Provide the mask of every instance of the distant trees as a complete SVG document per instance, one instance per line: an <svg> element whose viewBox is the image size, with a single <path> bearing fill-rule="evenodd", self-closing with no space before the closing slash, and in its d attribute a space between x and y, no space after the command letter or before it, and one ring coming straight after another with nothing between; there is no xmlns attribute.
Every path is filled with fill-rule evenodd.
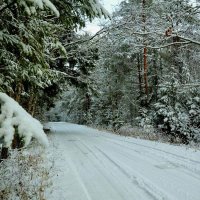
<svg viewBox="0 0 200 200"><path fill-rule="evenodd" d="M60 62L60 69L65 73L69 75L67 89L65 89L62 95L61 102L58 104L56 106L55 114L65 118L65 116L78 123L88 123L90 120L90 109L92 105L93 99L97 92L96 88L97 86L95 82L94 75L94 71L96 67L96 63L98 59L98 49L94 45L90 46L90 35L86 34L82 35L73 34L70 43L65 43L66 48L68 52L68 57Z"/></svg>
<svg viewBox="0 0 200 200"><path fill-rule="evenodd" d="M200 46L199 6L186 0L182 1L169 0L171 1L142 1L122 1L117 11L112 15L112 22L104 27L104 34L99 39L98 47L99 59L95 69L93 75L97 88L97 94L90 99L93 99L89 110L92 124L110 126L116 129L125 124L140 125L147 128L153 127L165 133L181 138L185 143L190 139L199 140L200 125L199 114L199 100L200 96L199 92L200 82L199 70L200 58ZM73 106L76 107L75 101Z"/></svg>

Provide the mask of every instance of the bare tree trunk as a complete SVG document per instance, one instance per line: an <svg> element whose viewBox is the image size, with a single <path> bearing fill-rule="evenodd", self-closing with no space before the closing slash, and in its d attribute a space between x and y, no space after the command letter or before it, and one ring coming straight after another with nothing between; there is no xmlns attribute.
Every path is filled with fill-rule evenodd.
<svg viewBox="0 0 200 200"><path fill-rule="evenodd" d="M145 93L148 97L148 78L147 73L148 69L147 62L147 49L148 48L144 47L144 51L143 52L144 56L143 60L144 58L143 64L144 62L144 81L145 89Z"/></svg>
<svg viewBox="0 0 200 200"><path fill-rule="evenodd" d="M158 86L158 75L157 64L156 59L157 61L156 56L156 50L154 50L153 53L153 59L154 73L154 78L153 83L154 81L153 89L156 102L157 102L157 98Z"/></svg>
<svg viewBox="0 0 200 200"><path fill-rule="evenodd" d="M86 118L87 124L90 119L89 118L89 115L90 117L89 113L91 106L91 97L88 92L86 92L85 99L85 104L86 114Z"/></svg>
<svg viewBox="0 0 200 200"><path fill-rule="evenodd" d="M31 113L32 109L32 106L34 98L34 94L32 93L31 92L28 104L28 113Z"/></svg>
<svg viewBox="0 0 200 200"><path fill-rule="evenodd" d="M145 37L147 36L144 36L143 41L144 48L143 49L143 59L144 75L144 85L145 93L148 97L148 78L147 73L148 69L147 60L147 42ZM146 0L142 0L142 17L143 31L145 34L146 30L146 10L145 12L146 6Z"/></svg>
<svg viewBox="0 0 200 200"><path fill-rule="evenodd" d="M15 100L18 102L20 101L21 95L23 89L23 85L20 81L17 85L16 92Z"/></svg>
<svg viewBox="0 0 200 200"><path fill-rule="evenodd" d="M33 87L31 87L30 92L30 97L28 103L28 109L27 107L28 113L29 113L33 116L34 116L37 102L37 94L35 92Z"/></svg>
<svg viewBox="0 0 200 200"><path fill-rule="evenodd" d="M38 98L35 94L35 96L32 104L31 115L34 116L35 114L35 112Z"/></svg>
<svg viewBox="0 0 200 200"><path fill-rule="evenodd" d="M178 78L181 84L182 82L183 84L183 80L182 75L183 71L182 67L183 69L183 64L182 62L178 60L178 58L180 51L179 46L180 48L180 44L176 44L175 46L174 44L174 48L173 52L174 56L174 63L176 68L177 66L178 70ZM180 37L176 36L173 37L173 42L180 42Z"/></svg>
<svg viewBox="0 0 200 200"><path fill-rule="evenodd" d="M138 78L139 86L140 96L142 96L142 77L141 70L142 72L141 67L140 58L140 54L138 54L137 61L138 74Z"/></svg>
<svg viewBox="0 0 200 200"><path fill-rule="evenodd" d="M0 162L1 162L5 159L7 159L9 155L9 151L7 147L2 147L1 152L0 158Z"/></svg>
<svg viewBox="0 0 200 200"><path fill-rule="evenodd" d="M18 133L17 132L16 128L15 131L14 137L12 143L12 149L18 149L22 147L23 147L23 142Z"/></svg>

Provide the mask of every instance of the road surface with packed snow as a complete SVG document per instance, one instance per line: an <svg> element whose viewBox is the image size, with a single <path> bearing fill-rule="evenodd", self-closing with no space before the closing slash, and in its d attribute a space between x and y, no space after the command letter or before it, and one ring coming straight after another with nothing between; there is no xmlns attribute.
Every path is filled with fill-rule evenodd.
<svg viewBox="0 0 200 200"><path fill-rule="evenodd" d="M200 151L183 147L166 144L127 137L120 136L103 132L83 126L66 123L49 123L48 126L52 131L51 138L55 146L56 168L57 175L54 179L54 189L50 199L54 200L200 200Z"/></svg>

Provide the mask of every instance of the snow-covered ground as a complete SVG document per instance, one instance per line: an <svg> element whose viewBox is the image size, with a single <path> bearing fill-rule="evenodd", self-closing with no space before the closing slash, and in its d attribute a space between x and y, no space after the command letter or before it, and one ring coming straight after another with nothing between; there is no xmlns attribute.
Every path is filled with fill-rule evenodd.
<svg viewBox="0 0 200 200"><path fill-rule="evenodd" d="M200 151L194 149L190 149L183 146L177 146L121 136L103 132L83 126L66 123L49 123L48 125L52 131L51 139L53 140L57 150L55 152L56 160L57 175L54 179L54 189L50 199L54 200L132 200L200 200Z"/></svg>

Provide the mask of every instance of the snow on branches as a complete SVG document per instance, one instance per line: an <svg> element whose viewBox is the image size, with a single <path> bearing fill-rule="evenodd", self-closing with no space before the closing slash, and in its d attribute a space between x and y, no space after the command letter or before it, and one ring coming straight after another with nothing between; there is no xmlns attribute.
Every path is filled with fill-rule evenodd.
<svg viewBox="0 0 200 200"><path fill-rule="evenodd" d="M57 17L61 16L59 12L53 3L49 0L19 0L19 5L21 5L25 10L28 15L34 14L36 13L36 9L38 8L42 10L43 10L45 6L49 8L50 10L54 12ZM106 18L110 18L110 15L104 7L100 4L98 0L89 0L89 1L84 3L84 6L88 6L86 5L89 4L90 11L94 12L94 15L97 16L101 17L104 16Z"/></svg>
<svg viewBox="0 0 200 200"><path fill-rule="evenodd" d="M89 0L89 3L92 9L96 16L102 17L103 16L106 18L111 18L111 17L107 10L103 7L99 1L100 0Z"/></svg>
<svg viewBox="0 0 200 200"><path fill-rule="evenodd" d="M57 17L59 17L59 12L52 2L48 0L20 0L19 3L19 5L23 6L27 14L30 15L36 13L36 8L38 7L43 10L45 5L47 7L54 12Z"/></svg>
<svg viewBox="0 0 200 200"><path fill-rule="evenodd" d="M43 130L43 127L39 121L34 118L28 113L14 100L4 93L0 92L0 102L1 106L0 121L0 138L3 138L4 144L6 147L10 147L14 138L14 135L16 130L16 128L19 135L23 140L24 144L24 146L27 146L30 142L32 138L32 137L36 138L39 142L40 143L45 146L48 146L48 140L46 135Z"/></svg>

